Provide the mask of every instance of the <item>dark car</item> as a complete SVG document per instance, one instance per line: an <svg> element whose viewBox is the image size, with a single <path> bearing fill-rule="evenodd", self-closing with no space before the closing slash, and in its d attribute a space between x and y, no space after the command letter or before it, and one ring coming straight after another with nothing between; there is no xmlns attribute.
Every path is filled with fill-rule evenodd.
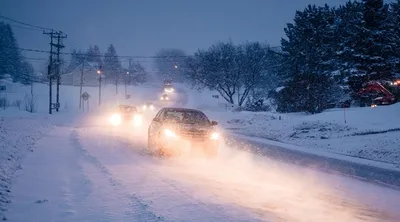
<svg viewBox="0 0 400 222"><path fill-rule="evenodd" d="M142 123L142 116L141 114L135 106L125 105L118 105L115 111L112 115L110 119L111 124L118 126L125 123L131 123L135 125L136 126L140 126Z"/></svg>
<svg viewBox="0 0 400 222"><path fill-rule="evenodd" d="M170 100L168 95L167 94L163 94L160 98L161 101L169 101Z"/></svg>
<svg viewBox="0 0 400 222"><path fill-rule="evenodd" d="M217 122L209 120L205 114L199 110L182 108L162 108L157 114L151 123L148 129L148 147L150 151L161 154L172 155L186 153L194 154L195 153L200 153L209 156L215 156L218 154L219 142L219 135L215 128Z"/></svg>
<svg viewBox="0 0 400 222"><path fill-rule="evenodd" d="M143 107L141 107L143 112L150 111L154 111L155 109L155 107L153 103L151 102L146 102L146 103L141 106Z"/></svg>

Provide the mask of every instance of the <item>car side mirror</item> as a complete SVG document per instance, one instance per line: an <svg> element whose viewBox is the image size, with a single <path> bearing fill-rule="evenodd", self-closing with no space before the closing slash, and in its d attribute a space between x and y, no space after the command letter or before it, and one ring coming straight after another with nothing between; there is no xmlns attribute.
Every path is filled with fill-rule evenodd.
<svg viewBox="0 0 400 222"><path fill-rule="evenodd" d="M211 121L211 125L214 126L215 126L219 124L215 121Z"/></svg>

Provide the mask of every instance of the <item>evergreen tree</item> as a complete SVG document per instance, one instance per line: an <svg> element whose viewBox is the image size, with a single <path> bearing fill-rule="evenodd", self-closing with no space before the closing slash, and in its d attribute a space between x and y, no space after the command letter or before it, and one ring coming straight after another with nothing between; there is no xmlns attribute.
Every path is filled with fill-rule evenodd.
<svg viewBox="0 0 400 222"><path fill-rule="evenodd" d="M102 56L99 47L96 45L95 45L92 47L91 45L87 51L87 61L89 62L93 62L97 64L99 67L102 63Z"/></svg>
<svg viewBox="0 0 400 222"><path fill-rule="evenodd" d="M23 61L20 65L20 82L25 85L31 84L32 82L37 81L37 79L34 74L34 70L33 66L29 63L25 61Z"/></svg>
<svg viewBox="0 0 400 222"><path fill-rule="evenodd" d="M10 74L14 81L21 81L20 71L20 67L22 60L21 55L18 49L18 45L15 37L11 27L7 24L0 22L0 77L5 74Z"/></svg>
<svg viewBox="0 0 400 222"><path fill-rule="evenodd" d="M300 112L304 111L313 114L321 112L324 110L335 106L337 101L336 95L340 90L335 83L332 78L327 75L323 74L319 75L313 75L301 74L297 75L287 83L286 87L278 93L276 101L277 105L277 112Z"/></svg>
<svg viewBox="0 0 400 222"><path fill-rule="evenodd" d="M129 73L129 82L132 83L143 83L147 81L147 77L145 69L139 62L131 62L127 70Z"/></svg>
<svg viewBox="0 0 400 222"><path fill-rule="evenodd" d="M121 63L120 62L116 51L114 46L111 43L110 45L107 49L107 51L104 55L104 65L103 69L106 76L106 78L113 79L116 81L119 79L120 72L122 71Z"/></svg>
<svg viewBox="0 0 400 222"><path fill-rule="evenodd" d="M78 66L82 65L83 60L86 58L85 53L80 50L73 49L68 66L66 67L64 71L65 73L69 73L75 70Z"/></svg>
<svg viewBox="0 0 400 222"><path fill-rule="evenodd" d="M335 69L333 60L335 51L332 47L334 28L334 12L326 5L323 7L317 7L314 5L310 5L303 11L297 11L293 24L288 24L285 30L287 39L281 39L283 53L287 54L286 60L290 75L305 74L329 74Z"/></svg>
<svg viewBox="0 0 400 222"><path fill-rule="evenodd" d="M362 32L362 39L361 37L362 46L356 49L359 53L358 58L359 64L358 69L363 71L366 76L367 80L388 79L392 76L392 65L390 64L390 60L394 55L392 49L395 48L396 41L396 37L391 29L388 14L388 6L383 4L383 0L363 0L364 12L363 11L364 24L364 28Z"/></svg>
<svg viewBox="0 0 400 222"><path fill-rule="evenodd" d="M388 20L392 29L393 35L394 35L396 39L395 40L396 44L393 49L392 49L395 56L391 59L391 63L393 64L394 73L398 76L400 77L400 26L400 0L395 1L397 2L392 2L390 5L390 10L389 14L390 18Z"/></svg>

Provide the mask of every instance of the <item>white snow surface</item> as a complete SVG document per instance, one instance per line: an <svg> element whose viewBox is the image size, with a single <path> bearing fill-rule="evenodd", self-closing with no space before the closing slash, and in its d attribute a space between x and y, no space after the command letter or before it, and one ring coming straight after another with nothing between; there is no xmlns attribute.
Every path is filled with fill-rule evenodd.
<svg viewBox="0 0 400 222"><path fill-rule="evenodd" d="M351 179L271 161L266 162L264 158L235 150L224 146L220 157L214 160L183 158L161 159L147 155L143 150L146 144L145 129L110 128L102 122L103 115L88 114L84 118L55 127L52 131L37 141L35 151L27 156L11 190L12 200L5 217L10 221L26 221L27 216L37 221L270 221L396 221L400 216L396 210L400 192Z"/></svg>
<svg viewBox="0 0 400 222"><path fill-rule="evenodd" d="M62 101L69 101L70 106L52 115L45 114L46 109L36 115L10 108L5 112L0 112L2 141L1 166L2 179L0 189L3 209L0 213L4 220L15 221L201 221L400 221L399 205L400 191L390 189L350 178L279 162L222 145L219 158L208 160L188 157L163 159L152 156L145 152L147 140L147 126L154 114L147 115L143 127L135 129L130 126L114 128L107 123L111 108L120 103L140 104L149 100L157 100L161 92L158 85L147 84L130 88L132 100L124 100L116 96L113 86L104 96L103 109L96 109L96 88L89 92L93 96L90 113L77 113L77 88L64 87L70 97L64 97ZM272 119L279 114L269 113L230 113L222 101L211 98L214 92L194 92L184 86L178 86L178 93L183 95L175 97L180 106L200 108L206 111L212 118L242 134L250 132L261 132L262 121L273 124L269 128L291 122L289 116L294 122L292 126L300 125L304 122L326 121L335 122L328 118L329 112L323 113L316 117L299 114L287 114L282 120ZM349 133L365 132L361 125L348 121ZM314 124L304 124L310 133L300 133L302 140L306 140L306 134L319 135L320 131L311 129ZM281 139L292 135L282 127ZM369 113L383 109L364 109ZM321 124L327 128L341 132L334 127ZM243 122L235 123L236 119ZM359 114L353 114L360 119ZM390 119L389 113L385 118ZM11 161L4 161L11 157ZM298 130L305 131L304 127Z"/></svg>
<svg viewBox="0 0 400 222"><path fill-rule="evenodd" d="M228 107L221 97L218 101L211 96L219 93L206 90L202 92L190 89L189 87L181 86L193 99L193 104L189 101L190 106L201 109L207 113L210 117L215 119L228 131L241 134L247 136L256 137L302 147L304 152L312 152L317 151L342 155L359 158L372 160L395 165L397 169L400 167L400 103L389 106L381 106L373 108L368 107L360 108L333 109L327 110L322 113L313 115L302 113L291 113L285 114L273 112L232 112Z"/></svg>
<svg viewBox="0 0 400 222"><path fill-rule="evenodd" d="M238 113L231 113L231 115L217 115L223 126L233 131L244 135L258 137L300 146L304 147L311 150L319 150L339 154L394 164L400 166L400 118L398 114L400 111L400 104L396 104L391 106L373 108L351 108L346 110L336 109L326 111L320 114L313 115L299 114L257 113L244 112ZM346 124L344 121L344 115L346 115Z"/></svg>

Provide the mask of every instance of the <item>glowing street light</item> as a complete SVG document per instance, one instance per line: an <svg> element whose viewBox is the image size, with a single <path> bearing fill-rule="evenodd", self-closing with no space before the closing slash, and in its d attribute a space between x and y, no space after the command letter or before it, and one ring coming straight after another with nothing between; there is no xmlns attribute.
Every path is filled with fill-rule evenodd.
<svg viewBox="0 0 400 222"><path fill-rule="evenodd" d="M177 66L176 64L174 67L175 69L179 67Z"/></svg>
<svg viewBox="0 0 400 222"><path fill-rule="evenodd" d="M99 73L99 106L101 106L101 86L102 78L102 74L101 67L102 69L101 65L100 68L96 71L98 75Z"/></svg>

